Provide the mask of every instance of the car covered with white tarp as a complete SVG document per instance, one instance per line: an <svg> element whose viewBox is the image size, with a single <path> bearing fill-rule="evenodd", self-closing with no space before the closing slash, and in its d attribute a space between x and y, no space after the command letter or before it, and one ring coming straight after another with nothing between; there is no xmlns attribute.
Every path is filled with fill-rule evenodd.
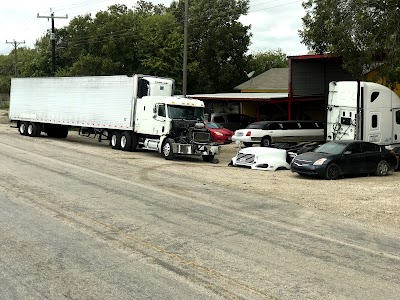
<svg viewBox="0 0 400 300"><path fill-rule="evenodd" d="M290 166L288 162L289 158L286 150L274 148L256 147L252 147L250 148L246 148L240 149L235 157L233 157L229 165L236 166L249 167L256 170L265 170L274 171L278 169L290 169Z"/></svg>

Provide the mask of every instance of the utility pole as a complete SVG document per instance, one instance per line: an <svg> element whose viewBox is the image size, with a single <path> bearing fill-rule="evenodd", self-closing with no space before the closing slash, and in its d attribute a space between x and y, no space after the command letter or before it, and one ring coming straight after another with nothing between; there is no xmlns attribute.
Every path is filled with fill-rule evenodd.
<svg viewBox="0 0 400 300"><path fill-rule="evenodd" d="M50 38L52 42L52 76L56 75L55 74L55 41L56 43L55 32L54 19L57 18L67 19L68 17L67 13L65 16L54 16L54 12L53 11L52 13L50 8L51 15L49 16L40 16L38 12L37 17L38 18L45 18L50 19L51 17L51 33Z"/></svg>
<svg viewBox="0 0 400 300"><path fill-rule="evenodd" d="M189 0L185 0L185 4L184 23L184 41L183 70L183 89L182 87L183 96L186 97L187 91L187 61L188 41L188 14Z"/></svg>
<svg viewBox="0 0 400 300"><path fill-rule="evenodd" d="M15 67L15 77L18 77L18 64L17 47L21 44L25 44L25 40L22 42L16 42L15 40L12 42L10 42L6 40L7 45L8 44L12 44L14 47L14 55L15 63L14 61Z"/></svg>

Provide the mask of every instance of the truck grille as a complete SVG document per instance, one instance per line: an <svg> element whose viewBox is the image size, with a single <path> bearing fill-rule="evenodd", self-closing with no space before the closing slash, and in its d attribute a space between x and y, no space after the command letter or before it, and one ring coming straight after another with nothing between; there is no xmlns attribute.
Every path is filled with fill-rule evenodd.
<svg viewBox="0 0 400 300"><path fill-rule="evenodd" d="M210 140L210 133L208 132L193 132L193 141L199 143L208 143Z"/></svg>
<svg viewBox="0 0 400 300"><path fill-rule="evenodd" d="M236 164L243 165L249 165L253 164L255 159L255 155L253 154L247 154L241 153L239 152L236 158Z"/></svg>

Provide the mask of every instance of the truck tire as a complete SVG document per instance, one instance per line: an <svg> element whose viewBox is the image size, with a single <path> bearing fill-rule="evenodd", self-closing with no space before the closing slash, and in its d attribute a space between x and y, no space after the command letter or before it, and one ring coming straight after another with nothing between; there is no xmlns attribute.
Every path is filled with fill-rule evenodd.
<svg viewBox="0 0 400 300"><path fill-rule="evenodd" d="M28 122L20 122L18 129L20 134L26 136L28 134L27 130L28 126Z"/></svg>
<svg viewBox="0 0 400 300"><path fill-rule="evenodd" d="M132 133L132 143L130 152L131 151L136 151L136 150L138 147L138 136L137 134L132 132L131 135Z"/></svg>
<svg viewBox="0 0 400 300"><path fill-rule="evenodd" d="M132 151L133 141L133 135L132 133L128 131L124 131L121 135L120 142L121 150L124 151Z"/></svg>
<svg viewBox="0 0 400 300"><path fill-rule="evenodd" d="M203 161L208 162L212 162L214 159L214 155L204 155L202 156L203 160Z"/></svg>
<svg viewBox="0 0 400 300"><path fill-rule="evenodd" d="M171 138L167 138L163 143L162 149L162 153L163 153L165 159L169 160L173 160L175 156L175 153L173 153L173 146L174 140Z"/></svg>
<svg viewBox="0 0 400 300"><path fill-rule="evenodd" d="M55 138L66 138L68 135L68 128L69 127L56 124L45 124L45 132L46 132L48 137Z"/></svg>
<svg viewBox="0 0 400 300"><path fill-rule="evenodd" d="M113 149L120 150L121 148L121 133L118 131L113 131L110 138L110 144L112 148Z"/></svg>
<svg viewBox="0 0 400 300"><path fill-rule="evenodd" d="M41 132L41 128L40 123L31 122L28 124L27 131L27 135L31 137L36 137L40 136Z"/></svg>
<svg viewBox="0 0 400 300"><path fill-rule="evenodd" d="M268 136L266 136L262 138L261 141L261 147L270 147L271 145L271 138Z"/></svg>
<svg viewBox="0 0 400 300"><path fill-rule="evenodd" d="M244 146L247 147L252 147L253 145L253 143L247 142L243 142Z"/></svg>
<svg viewBox="0 0 400 300"><path fill-rule="evenodd" d="M60 127L56 126L58 127L56 130L56 137L59 138L66 138L68 135L68 127L66 126L58 126Z"/></svg>

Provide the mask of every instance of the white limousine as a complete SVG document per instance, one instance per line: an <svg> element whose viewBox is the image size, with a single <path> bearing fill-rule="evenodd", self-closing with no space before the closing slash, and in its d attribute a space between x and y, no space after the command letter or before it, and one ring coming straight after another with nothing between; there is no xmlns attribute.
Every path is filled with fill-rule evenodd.
<svg viewBox="0 0 400 300"><path fill-rule="evenodd" d="M322 122L306 121L261 121L252 123L245 128L237 130L232 138L232 141L237 141L242 142L247 147L251 146L254 144L259 144L263 147L268 147L275 143L288 143L311 142L318 142L324 140L324 126Z"/></svg>

